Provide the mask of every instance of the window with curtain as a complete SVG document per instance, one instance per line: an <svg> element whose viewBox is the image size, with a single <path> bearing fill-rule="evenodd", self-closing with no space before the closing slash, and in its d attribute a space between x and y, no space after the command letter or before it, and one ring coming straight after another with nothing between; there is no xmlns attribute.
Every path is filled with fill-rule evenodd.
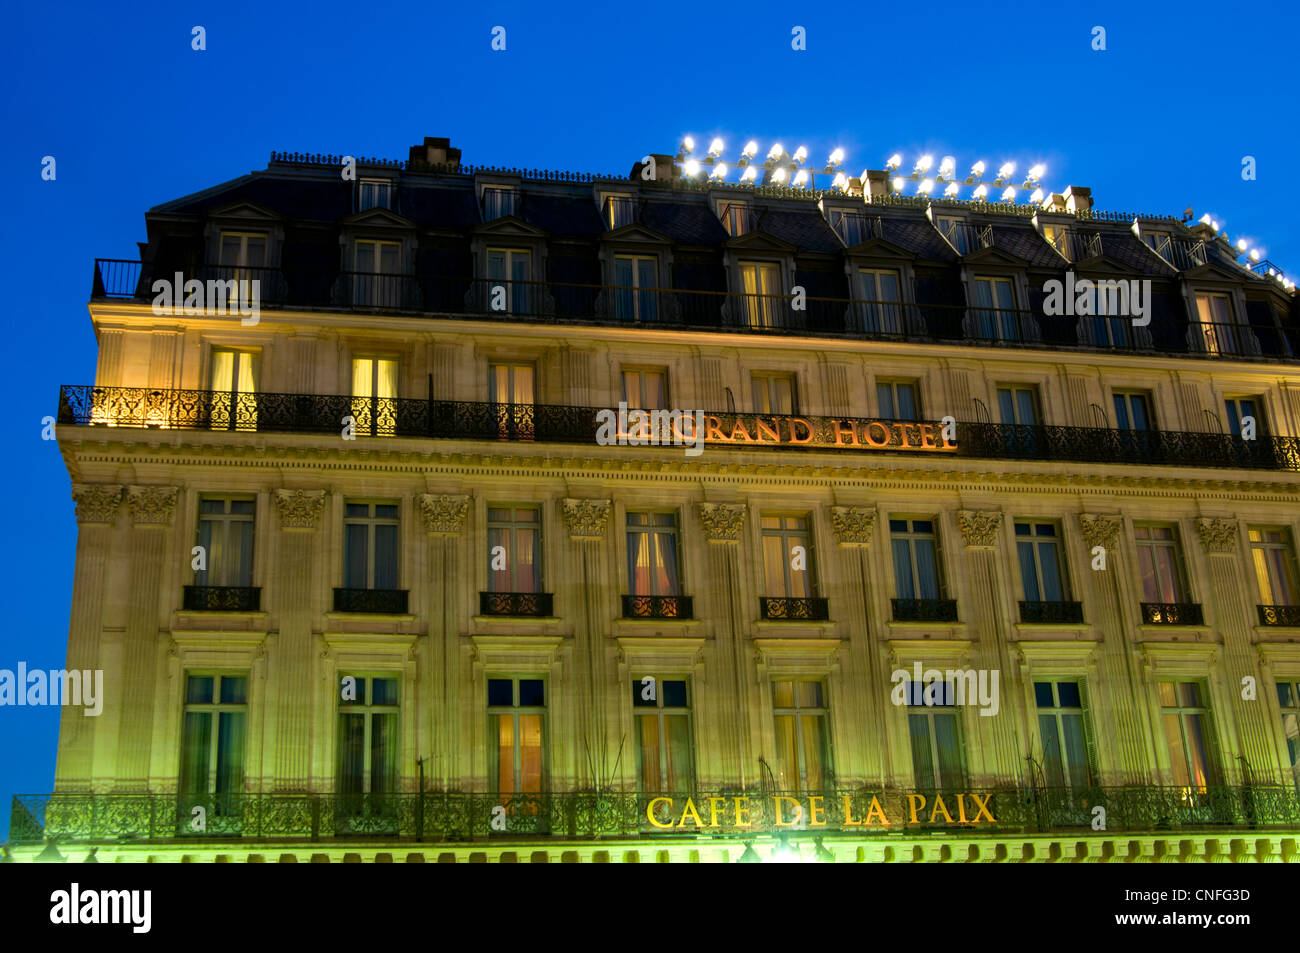
<svg viewBox="0 0 1300 953"><path fill-rule="evenodd" d="M541 515L538 507L489 507L488 512L488 531L489 591L499 593L541 593Z"/></svg>
<svg viewBox="0 0 1300 953"><path fill-rule="evenodd" d="M344 530L344 588L356 589L395 590L399 588L399 520L397 504L346 502L345 507Z"/></svg>
<svg viewBox="0 0 1300 953"><path fill-rule="evenodd" d="M825 789L831 780L829 737L824 683L819 680L796 679L773 681L773 708L775 725L776 757L773 767L778 790L818 792Z"/></svg>
<svg viewBox="0 0 1300 953"><path fill-rule="evenodd" d="M634 223L636 219L636 198L631 196L606 196L604 203L604 217L609 230L615 230Z"/></svg>
<svg viewBox="0 0 1300 953"><path fill-rule="evenodd" d="M248 677L242 674L187 674L181 748L180 793L184 795L218 795L242 793L244 784Z"/></svg>
<svg viewBox="0 0 1300 953"><path fill-rule="evenodd" d="M195 586L248 587L252 585L252 567L255 511L255 501L250 499L204 498L199 503L198 545L204 548L206 555L206 569L195 570Z"/></svg>
<svg viewBox="0 0 1300 953"><path fill-rule="evenodd" d="M964 219L958 217L936 216L934 222L937 229L954 248L959 254L964 255L968 254L970 250Z"/></svg>
<svg viewBox="0 0 1300 953"><path fill-rule="evenodd" d="M533 313L533 301L531 265L531 254L528 250L491 248L486 253L489 307L496 287L504 287L506 309L508 313L525 315Z"/></svg>
<svg viewBox="0 0 1300 953"><path fill-rule="evenodd" d="M907 688L909 733L915 783L921 790L962 790L965 784L965 773L958 715L950 708L955 701L955 688L951 682L937 683L926 697L926 685L909 682Z"/></svg>
<svg viewBox="0 0 1300 953"><path fill-rule="evenodd" d="M858 270L858 310L861 324L859 330L864 332L897 335L903 333L903 328L899 273L895 270L865 269Z"/></svg>
<svg viewBox="0 0 1300 953"><path fill-rule="evenodd" d="M1096 312L1091 318L1092 325L1093 343L1098 346L1119 348L1126 347L1131 343L1130 332L1131 314L1125 314L1120 306L1121 300L1117 292L1115 297L1116 307L1114 314L1110 313L1111 294L1099 288L1095 294Z"/></svg>
<svg viewBox="0 0 1300 953"><path fill-rule="evenodd" d="M884 419L903 421L920 421L919 386L915 381L879 381L876 386L879 410L879 416Z"/></svg>
<svg viewBox="0 0 1300 953"><path fill-rule="evenodd" d="M1254 419L1255 425L1255 433L1257 438L1265 436L1268 432L1264 415L1262 409L1264 405L1262 397L1256 395L1225 398L1225 406L1229 423L1229 434L1240 437L1242 433L1242 423L1244 418L1249 417Z"/></svg>
<svg viewBox="0 0 1300 953"><path fill-rule="evenodd" d="M484 221L491 221L499 218L517 214L520 195L517 190L508 188L484 188L483 193L483 215Z"/></svg>
<svg viewBox="0 0 1300 953"><path fill-rule="evenodd" d="M398 678L348 674L339 676L339 694L336 793L343 796L344 809L351 813L361 809L362 796L396 794L399 788L398 705Z"/></svg>
<svg viewBox="0 0 1300 953"><path fill-rule="evenodd" d="M1077 791L1093 785L1093 777L1088 757L1087 728L1080 682L1069 680L1034 681L1035 698L1043 753L1043 770L1047 786Z"/></svg>
<svg viewBox="0 0 1300 953"><path fill-rule="evenodd" d="M810 522L809 516L765 515L761 516L761 529L765 578L765 595L774 597L807 598L815 596L816 590Z"/></svg>
<svg viewBox="0 0 1300 953"><path fill-rule="evenodd" d="M494 404L498 427L498 432L502 439L532 439L534 432L534 368L530 365L501 363L489 365L489 401Z"/></svg>
<svg viewBox="0 0 1300 953"><path fill-rule="evenodd" d="M1013 341L1021 339L1020 329L1013 286L1010 278L978 277L974 280L977 310L975 314L977 335L981 340L1002 340Z"/></svg>
<svg viewBox="0 0 1300 953"><path fill-rule="evenodd" d="M622 373L622 396L629 409L644 409L651 410L668 408L666 379L666 371L659 369L633 369L623 368Z"/></svg>
<svg viewBox="0 0 1300 953"><path fill-rule="evenodd" d="M759 414L790 415L797 413L797 396L794 375L782 373L764 373L754 372L751 377L754 412Z"/></svg>
<svg viewBox="0 0 1300 953"><path fill-rule="evenodd" d="M1235 322L1230 298L1227 294L1197 293L1196 298L1197 311L1201 335L1205 352L1213 354L1222 353L1232 355L1240 355L1246 353L1241 336L1243 330Z"/></svg>
<svg viewBox="0 0 1300 953"><path fill-rule="evenodd" d="M264 233L222 232L220 242L220 252L221 280L247 281L266 277L262 269L267 267L268 236Z"/></svg>
<svg viewBox="0 0 1300 953"><path fill-rule="evenodd" d="M390 181L383 179L360 179L358 185L358 211L365 211L372 208L392 209L391 198L392 187Z"/></svg>
<svg viewBox="0 0 1300 953"><path fill-rule="evenodd" d="M637 772L640 791L648 793L694 793L695 781L687 680L678 678L661 678L652 676L652 693L642 678L633 678L632 685L637 741Z"/></svg>
<svg viewBox="0 0 1300 953"><path fill-rule="evenodd" d="M1300 604L1300 576L1297 572L1295 553L1290 531L1284 527L1249 527L1248 533L1250 542L1253 567L1262 605L1275 606L1292 606Z"/></svg>
<svg viewBox="0 0 1300 953"><path fill-rule="evenodd" d="M657 259L653 256L637 256L621 255L614 258L616 315L619 320L636 321L655 321L657 314Z"/></svg>
<svg viewBox="0 0 1300 953"><path fill-rule="evenodd" d="M353 301L355 305L382 308L396 308L401 306L401 244L396 242L357 240L355 244L354 290Z"/></svg>
<svg viewBox="0 0 1300 953"><path fill-rule="evenodd" d="M1068 579L1064 571L1063 557L1058 537L1058 528L1054 523L1033 521L1015 521L1014 528L1024 596L1024 600L1032 602L1064 602L1069 600Z"/></svg>
<svg viewBox="0 0 1300 953"><path fill-rule="evenodd" d="M627 517L627 549L629 594L634 595L651 595L680 596L679 555L676 513L628 512Z"/></svg>
<svg viewBox="0 0 1300 953"><path fill-rule="evenodd" d="M1218 781L1211 757L1209 710L1205 703L1203 687L1196 681L1160 681L1159 688L1162 720L1174 783L1187 796L1197 792L1204 792L1207 786Z"/></svg>
<svg viewBox="0 0 1300 953"><path fill-rule="evenodd" d="M505 797L514 794L535 794L543 791L545 783L545 684L541 678L489 678L488 685L489 776L491 788Z"/></svg>
<svg viewBox="0 0 1300 953"><path fill-rule="evenodd" d="M1177 532L1175 527L1167 525L1139 524L1134 529L1138 552L1140 575L1144 602L1173 604L1189 602Z"/></svg>
<svg viewBox="0 0 1300 953"><path fill-rule="evenodd" d="M1289 768L1295 790L1300 795L1300 681L1278 681L1276 687L1281 719L1282 734L1287 748Z"/></svg>
<svg viewBox="0 0 1300 953"><path fill-rule="evenodd" d="M211 352L211 374L210 425L212 430L233 430L256 431L258 422L256 391L257 369L257 356L256 352L214 347Z"/></svg>
<svg viewBox="0 0 1300 953"><path fill-rule="evenodd" d="M890 528L897 597L903 599L935 600L944 598L944 585L938 557L938 538L934 521L927 519L890 519Z"/></svg>
<svg viewBox="0 0 1300 953"><path fill-rule="evenodd" d="M778 264L761 262L740 262L739 267L744 296L746 326L758 328L771 328L783 326L780 273Z"/></svg>
<svg viewBox="0 0 1300 953"><path fill-rule="evenodd" d="M998 385L996 392L1000 421L1004 424L1027 426L1035 426L1041 423L1037 388L1030 385Z"/></svg>
<svg viewBox="0 0 1300 953"><path fill-rule="evenodd" d="M753 230L753 208L746 203L732 202L730 203L722 203L719 209L720 219L724 229L730 237L737 237Z"/></svg>
<svg viewBox="0 0 1300 953"><path fill-rule="evenodd" d="M1068 232L1066 226L1054 225L1044 225L1042 231L1044 239L1063 257L1069 259Z"/></svg>
<svg viewBox="0 0 1300 953"><path fill-rule="evenodd" d="M355 430L358 434L375 436L396 434L398 365L395 359L371 357L357 357L352 360L352 415L355 421Z"/></svg>
<svg viewBox="0 0 1300 953"><path fill-rule="evenodd" d="M1118 429L1126 431L1146 431L1155 429L1150 411L1150 396L1145 392L1116 391L1112 394Z"/></svg>

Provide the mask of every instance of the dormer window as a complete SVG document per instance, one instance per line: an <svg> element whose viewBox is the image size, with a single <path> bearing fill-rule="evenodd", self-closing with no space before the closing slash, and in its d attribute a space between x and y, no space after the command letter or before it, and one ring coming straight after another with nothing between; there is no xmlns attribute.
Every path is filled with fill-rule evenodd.
<svg viewBox="0 0 1300 953"><path fill-rule="evenodd" d="M358 212L373 208L391 209L392 186L389 180L383 179L363 179L358 182Z"/></svg>
<svg viewBox="0 0 1300 953"><path fill-rule="evenodd" d="M632 196L609 195L604 200L602 216L609 230L614 230L635 223L636 219L636 202Z"/></svg>
<svg viewBox="0 0 1300 953"><path fill-rule="evenodd" d="M828 213L828 222L847 247L855 246L873 237L879 237L880 227L880 218L875 216L869 217L861 212L836 209L830 209Z"/></svg>
<svg viewBox="0 0 1300 953"><path fill-rule="evenodd" d="M756 224L753 208L748 203L738 202L722 202L719 206L719 216L724 228L731 237L738 237L754 230Z"/></svg>
<svg viewBox="0 0 1300 953"><path fill-rule="evenodd" d="M223 268L224 277L239 280L248 280L261 277L260 270L266 267L268 242L266 233L232 232L222 232L221 236L219 265Z"/></svg>
<svg viewBox="0 0 1300 953"><path fill-rule="evenodd" d="M1158 254L1167 261L1171 261L1171 237L1168 232L1150 231L1143 229L1141 233L1142 240Z"/></svg>
<svg viewBox="0 0 1300 953"><path fill-rule="evenodd" d="M934 225L940 233L959 254L965 255L970 252L973 244L970 237L971 228L962 217L948 216L935 216Z"/></svg>
<svg viewBox="0 0 1300 953"><path fill-rule="evenodd" d="M1065 259L1070 261L1070 251L1068 243L1069 235L1066 227L1061 225L1043 225L1042 230L1043 237L1052 248Z"/></svg>
<svg viewBox="0 0 1300 953"><path fill-rule="evenodd" d="M489 221L508 216L517 216L519 211L519 191L510 188L488 187L483 189L482 200L483 220Z"/></svg>

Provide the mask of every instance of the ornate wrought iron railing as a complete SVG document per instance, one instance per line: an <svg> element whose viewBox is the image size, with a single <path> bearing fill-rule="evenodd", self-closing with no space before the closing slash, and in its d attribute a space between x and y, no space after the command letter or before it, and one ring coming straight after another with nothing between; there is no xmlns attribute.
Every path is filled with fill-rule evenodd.
<svg viewBox="0 0 1300 953"><path fill-rule="evenodd" d="M1198 625L1203 625L1202 605L1194 603L1143 603L1141 605L1142 620L1143 624Z"/></svg>
<svg viewBox="0 0 1300 953"><path fill-rule="evenodd" d="M760 597L761 619L783 621L792 620L829 621L828 599L816 597Z"/></svg>
<svg viewBox="0 0 1300 953"><path fill-rule="evenodd" d="M892 620L898 622L958 622L958 617L956 600L946 599L917 599L891 598Z"/></svg>
<svg viewBox="0 0 1300 953"><path fill-rule="evenodd" d="M553 617L553 593L514 593L480 592L480 615L489 616L520 616Z"/></svg>
<svg viewBox="0 0 1300 953"><path fill-rule="evenodd" d="M408 610L408 590L345 588L335 588L333 607L335 612L387 614L406 614Z"/></svg>
<svg viewBox="0 0 1300 953"><path fill-rule="evenodd" d="M1082 623L1083 619L1082 606L1081 602L1061 601L1021 601L1019 604L1021 624L1057 624Z"/></svg>
<svg viewBox="0 0 1300 953"><path fill-rule="evenodd" d="M180 844L191 841L326 840L334 837L407 839L441 842L541 836L580 838L776 833L782 831L870 836L905 830L998 833L1058 832L1088 836L1098 807L1105 808L1106 832L1297 830L1300 825L1300 798L1292 785L1192 788L1166 787L1049 788L1001 787L985 791L888 791L857 788L808 793L742 789L661 794L638 792L515 794L439 792L386 794L57 794L13 797L9 841L16 845L153 841ZM736 824L737 805L748 824ZM504 826L492 823L504 807Z"/></svg>
<svg viewBox="0 0 1300 953"><path fill-rule="evenodd" d="M1260 625L1269 626L1285 626L1300 627L1300 605L1258 605L1257 608Z"/></svg>
<svg viewBox="0 0 1300 953"><path fill-rule="evenodd" d="M688 596L637 595L623 594L622 599L623 617L628 618L667 619L683 619L688 620L693 618L693 598Z"/></svg>
<svg viewBox="0 0 1300 953"><path fill-rule="evenodd" d="M183 601L182 608L187 611L258 611L260 607L260 587L211 586L200 586L186 585L183 590Z"/></svg>

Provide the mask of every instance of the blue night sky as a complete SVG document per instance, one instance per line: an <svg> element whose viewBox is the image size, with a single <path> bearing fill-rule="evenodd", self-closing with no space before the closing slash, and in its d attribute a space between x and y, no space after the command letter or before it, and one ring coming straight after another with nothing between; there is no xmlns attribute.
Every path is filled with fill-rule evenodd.
<svg viewBox="0 0 1300 953"><path fill-rule="evenodd" d="M468 163L625 174L646 152L672 153L683 135L725 137L731 159L747 139L807 146L815 162L843 146L851 175L902 151L909 167L920 153L954 154L962 173L976 160L1047 163L1047 189L1087 185L1101 209L1168 214L1210 212L1235 240L1244 236L1292 274L1300 273L1300 242L1289 219L1295 202L1297 9L1293 4L1155 3L850 5L773 3L564 5L555 3L357 4L326 0L308 5L245 3L15 4L0 39L5 139L0 166L17 206L0 239L7 298L5 333L11 343L4 420L12 492L1 557L9 623L0 630L0 668L60 668L64 665L76 534L68 477L55 443L40 440L41 417L56 413L59 384L93 382L96 344L86 309L94 257L137 259L146 208L264 167L272 149L401 158L425 136L449 136ZM0 708L0 837L8 828L8 796L53 789L58 709ZM507 51L491 51L491 29L507 28ZM194 25L206 27L207 51L190 49ZM791 50L791 29L807 30L807 51ZM42 181L41 160L56 157L57 180ZM1107 29L1105 52L1090 49L1095 25ZM1242 180L1242 159L1256 158L1257 180Z"/></svg>

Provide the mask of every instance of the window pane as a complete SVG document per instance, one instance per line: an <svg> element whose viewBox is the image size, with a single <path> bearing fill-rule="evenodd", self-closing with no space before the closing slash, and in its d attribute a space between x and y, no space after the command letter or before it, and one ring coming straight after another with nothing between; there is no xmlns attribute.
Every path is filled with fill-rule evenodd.
<svg viewBox="0 0 1300 953"><path fill-rule="evenodd" d="M220 682L220 700L222 704L247 704L247 678L243 676L222 676Z"/></svg>
<svg viewBox="0 0 1300 953"><path fill-rule="evenodd" d="M686 682L682 680L669 680L661 683L663 692L663 703L665 707L679 707L683 708L687 706L687 693Z"/></svg>
<svg viewBox="0 0 1300 953"><path fill-rule="evenodd" d="M211 703L213 700L214 676L189 676L187 683L187 693L186 702L191 704L198 703Z"/></svg>
<svg viewBox="0 0 1300 953"><path fill-rule="evenodd" d="M184 718L180 787L181 793L207 793L209 784L211 712L186 712Z"/></svg>
<svg viewBox="0 0 1300 953"><path fill-rule="evenodd" d="M539 679L520 679L519 684L519 707L542 707L544 703L544 682Z"/></svg>
<svg viewBox="0 0 1300 953"><path fill-rule="evenodd" d="M513 705L513 685L510 679L488 679L488 706L500 707Z"/></svg>

